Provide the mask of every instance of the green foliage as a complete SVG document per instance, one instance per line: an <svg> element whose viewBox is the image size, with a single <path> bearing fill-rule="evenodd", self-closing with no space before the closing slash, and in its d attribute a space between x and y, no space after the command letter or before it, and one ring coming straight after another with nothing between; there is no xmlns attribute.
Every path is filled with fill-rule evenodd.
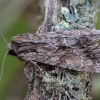
<svg viewBox="0 0 100 100"><path fill-rule="evenodd" d="M7 93L8 93L13 81L14 81L14 79L18 73L20 69L24 68L22 67L21 66L22 63L20 61L13 57L9 56L7 56L5 61L3 75L2 79L0 83L0 100L4 100L4 98L6 98ZM20 18L20 19L16 21L14 25L9 29L4 36L5 38L8 42L11 41L11 38L16 35L20 33L24 33L29 32L29 31L26 25L25 20L22 19L24 18ZM6 45L4 41L0 35L0 48L1 46L0 51L0 63L1 64L2 64L3 57L6 51ZM0 69L1 71L1 66L2 65L0 65Z"/></svg>

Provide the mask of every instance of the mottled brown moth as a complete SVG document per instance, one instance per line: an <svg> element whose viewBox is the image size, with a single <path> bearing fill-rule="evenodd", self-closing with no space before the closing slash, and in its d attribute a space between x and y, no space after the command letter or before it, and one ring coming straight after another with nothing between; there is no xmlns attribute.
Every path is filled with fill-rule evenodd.
<svg viewBox="0 0 100 100"><path fill-rule="evenodd" d="M37 64L37 63L41 63L64 68L72 69L77 71L81 71L93 73L100 73L100 48L98 43L97 42L100 38L100 31L95 29L93 30L88 29L84 30L75 30L67 31L51 32L43 33L27 34L23 34L13 37L11 42L7 45L7 50L9 55L15 56L20 60L29 64L34 64L41 70L42 70ZM25 71L27 72L26 69ZM28 76L27 77L28 79Z"/></svg>

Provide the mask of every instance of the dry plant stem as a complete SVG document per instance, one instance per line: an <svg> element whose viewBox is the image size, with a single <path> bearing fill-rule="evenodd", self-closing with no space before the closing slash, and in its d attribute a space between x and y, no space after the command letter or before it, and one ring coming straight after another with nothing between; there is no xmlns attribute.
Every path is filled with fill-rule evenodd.
<svg viewBox="0 0 100 100"><path fill-rule="evenodd" d="M53 91L57 91L55 90L57 89L53 90L51 95L49 92L46 92L44 95L42 90L43 88L43 84L41 82L41 78L39 78L35 73L34 76L34 80L33 84L30 84L34 87L33 88L29 94L28 93L25 100L50 100L48 99L52 100L92 100L88 98L91 98L91 74L87 73L78 72L78 76L77 78L82 76L80 75L87 76L85 79L86 83L86 84L83 85L84 89L82 90L84 90L86 94L82 94L85 95L87 95L86 98L79 97L81 98L79 99L76 97L72 97L74 99L71 99L71 96L71 95L75 96L73 95L75 94L69 94L69 97L67 94L67 98L64 99L64 98L61 93L61 96L59 92L59 94L55 94L55 92L53 96L53 93ZM50 32L51 30L52 25L54 25L59 20L58 15L58 13L61 7L65 7L69 8L70 0L44 0L45 8L45 17L42 27L43 28L39 31L44 32ZM48 73L48 71L50 68L47 69L47 65L40 64L39 66L46 72ZM70 77L71 74L71 76L73 75L69 72L67 72ZM63 70L63 74L64 72L66 70ZM70 80L69 83L67 84L70 84ZM74 72L73 70L74 74L76 71ZM55 88L57 87L52 87ZM55 84L57 84L56 82ZM58 88L60 88L59 86ZM64 86L63 88L65 88ZM80 86L79 88L81 88ZM59 77L60 79L60 76Z"/></svg>
<svg viewBox="0 0 100 100"><path fill-rule="evenodd" d="M42 30L40 31L45 32L50 32L51 30L51 26L55 23L57 22L57 15L58 11L61 7L62 6L70 7L69 6L70 1L68 0L44 0L45 12L45 18L42 26ZM54 20L52 20L53 18L54 16Z"/></svg>
<svg viewBox="0 0 100 100"><path fill-rule="evenodd" d="M55 5L57 1L55 0L44 0L45 10L45 17L44 22L42 27L43 29L42 30L43 32L47 32L51 30L50 29L52 21L52 17L54 9L54 3Z"/></svg>
<svg viewBox="0 0 100 100"><path fill-rule="evenodd" d="M24 68L24 73L29 82L29 85L27 93L25 100L92 100L91 91L91 86L92 88L91 81L92 77L91 73L100 73L100 48L97 42L100 36L100 31L91 29L94 27L95 17L95 10L94 5L95 5L94 1L90 0L44 0L45 6L45 18L42 27L39 28L36 34L24 34L13 37L11 43L9 43L7 47L8 51L8 54L11 55L16 56L18 59L27 63L25 69ZM29 77L27 73L31 68L31 73Z"/></svg>

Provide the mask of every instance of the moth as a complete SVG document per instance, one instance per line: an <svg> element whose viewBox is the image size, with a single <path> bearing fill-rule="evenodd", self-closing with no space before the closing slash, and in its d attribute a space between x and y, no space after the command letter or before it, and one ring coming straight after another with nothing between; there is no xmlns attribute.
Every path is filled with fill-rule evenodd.
<svg viewBox="0 0 100 100"><path fill-rule="evenodd" d="M65 31L51 32L30 34L30 33L25 34L21 34L12 38L12 40L7 46L7 50L9 55L15 56L20 60L27 63L30 67L30 64L34 65L34 64L41 70L42 70L38 65L37 63L41 63L51 65L55 67L56 66L60 67L74 70L79 71L94 73L100 73L100 48L98 42L97 42L100 38L100 32L99 30L91 29L87 29L83 30L75 30Z"/></svg>

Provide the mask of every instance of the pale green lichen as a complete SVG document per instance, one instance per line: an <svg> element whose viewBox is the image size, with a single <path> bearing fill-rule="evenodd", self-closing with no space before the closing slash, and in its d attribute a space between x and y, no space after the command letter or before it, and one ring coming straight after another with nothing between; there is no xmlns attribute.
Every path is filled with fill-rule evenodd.
<svg viewBox="0 0 100 100"><path fill-rule="evenodd" d="M70 0L70 4L74 6L76 6L80 4L81 5L85 4L87 1L90 1L88 0Z"/></svg>
<svg viewBox="0 0 100 100"><path fill-rule="evenodd" d="M56 24L55 26L55 30L64 30L68 29L69 25L70 24L65 21L63 19L62 21Z"/></svg>
<svg viewBox="0 0 100 100"><path fill-rule="evenodd" d="M69 9L65 7L62 7L60 13L61 11L61 14L65 15L70 13Z"/></svg>
<svg viewBox="0 0 100 100"><path fill-rule="evenodd" d="M72 8L72 6L70 6L71 14L68 8L64 7L61 8L61 14L66 18L64 19L68 22L74 22L79 19L76 17L78 17L77 14L75 14Z"/></svg>
<svg viewBox="0 0 100 100"><path fill-rule="evenodd" d="M85 74L81 72L67 70L57 67L59 68L54 69L54 71L50 72L52 73L47 72L46 71L44 75L42 75L43 80L42 78L42 87L43 85L42 90L42 91L45 96L47 92L52 95L51 96L48 100L54 100L54 96L57 95L58 95L58 100L71 100L77 98L75 99L79 100L81 99L79 98L83 98L81 100L93 100L89 97L88 97L89 99L87 99L86 91L88 90L85 90L84 92L84 88L86 88L86 85L85 85L87 82L86 78L87 80L89 75L90 74L85 73Z"/></svg>
<svg viewBox="0 0 100 100"><path fill-rule="evenodd" d="M91 84L91 74L65 69L57 67L53 67L55 68L51 71L45 72L44 75L40 75L42 78L42 91L44 95L50 94L51 96L47 99L50 100L54 100L55 96L55 95L59 98L56 100L92 100L90 92L91 88L92 87L87 85L90 84ZM61 31L68 30L78 29L93 28L94 24L96 20L96 13L94 7L95 4L92 3L94 3L93 0L70 0L70 3L69 8L65 7L61 7L61 10L59 12L60 16L58 15L59 19L57 23L52 26L52 31L56 31L61 30Z"/></svg>
<svg viewBox="0 0 100 100"><path fill-rule="evenodd" d="M95 10L93 3L94 3L93 0L71 0L70 3L69 8L65 7L61 7L60 13L59 11L61 17L59 17L59 14L58 17L60 18L60 22L59 20L54 26L53 24L52 31L56 31L60 30L62 31L67 30L78 29L93 28L94 24L92 23L95 23L97 18L96 19L96 14L97 12ZM66 23L68 24L66 28L66 24L62 24L62 23Z"/></svg>

